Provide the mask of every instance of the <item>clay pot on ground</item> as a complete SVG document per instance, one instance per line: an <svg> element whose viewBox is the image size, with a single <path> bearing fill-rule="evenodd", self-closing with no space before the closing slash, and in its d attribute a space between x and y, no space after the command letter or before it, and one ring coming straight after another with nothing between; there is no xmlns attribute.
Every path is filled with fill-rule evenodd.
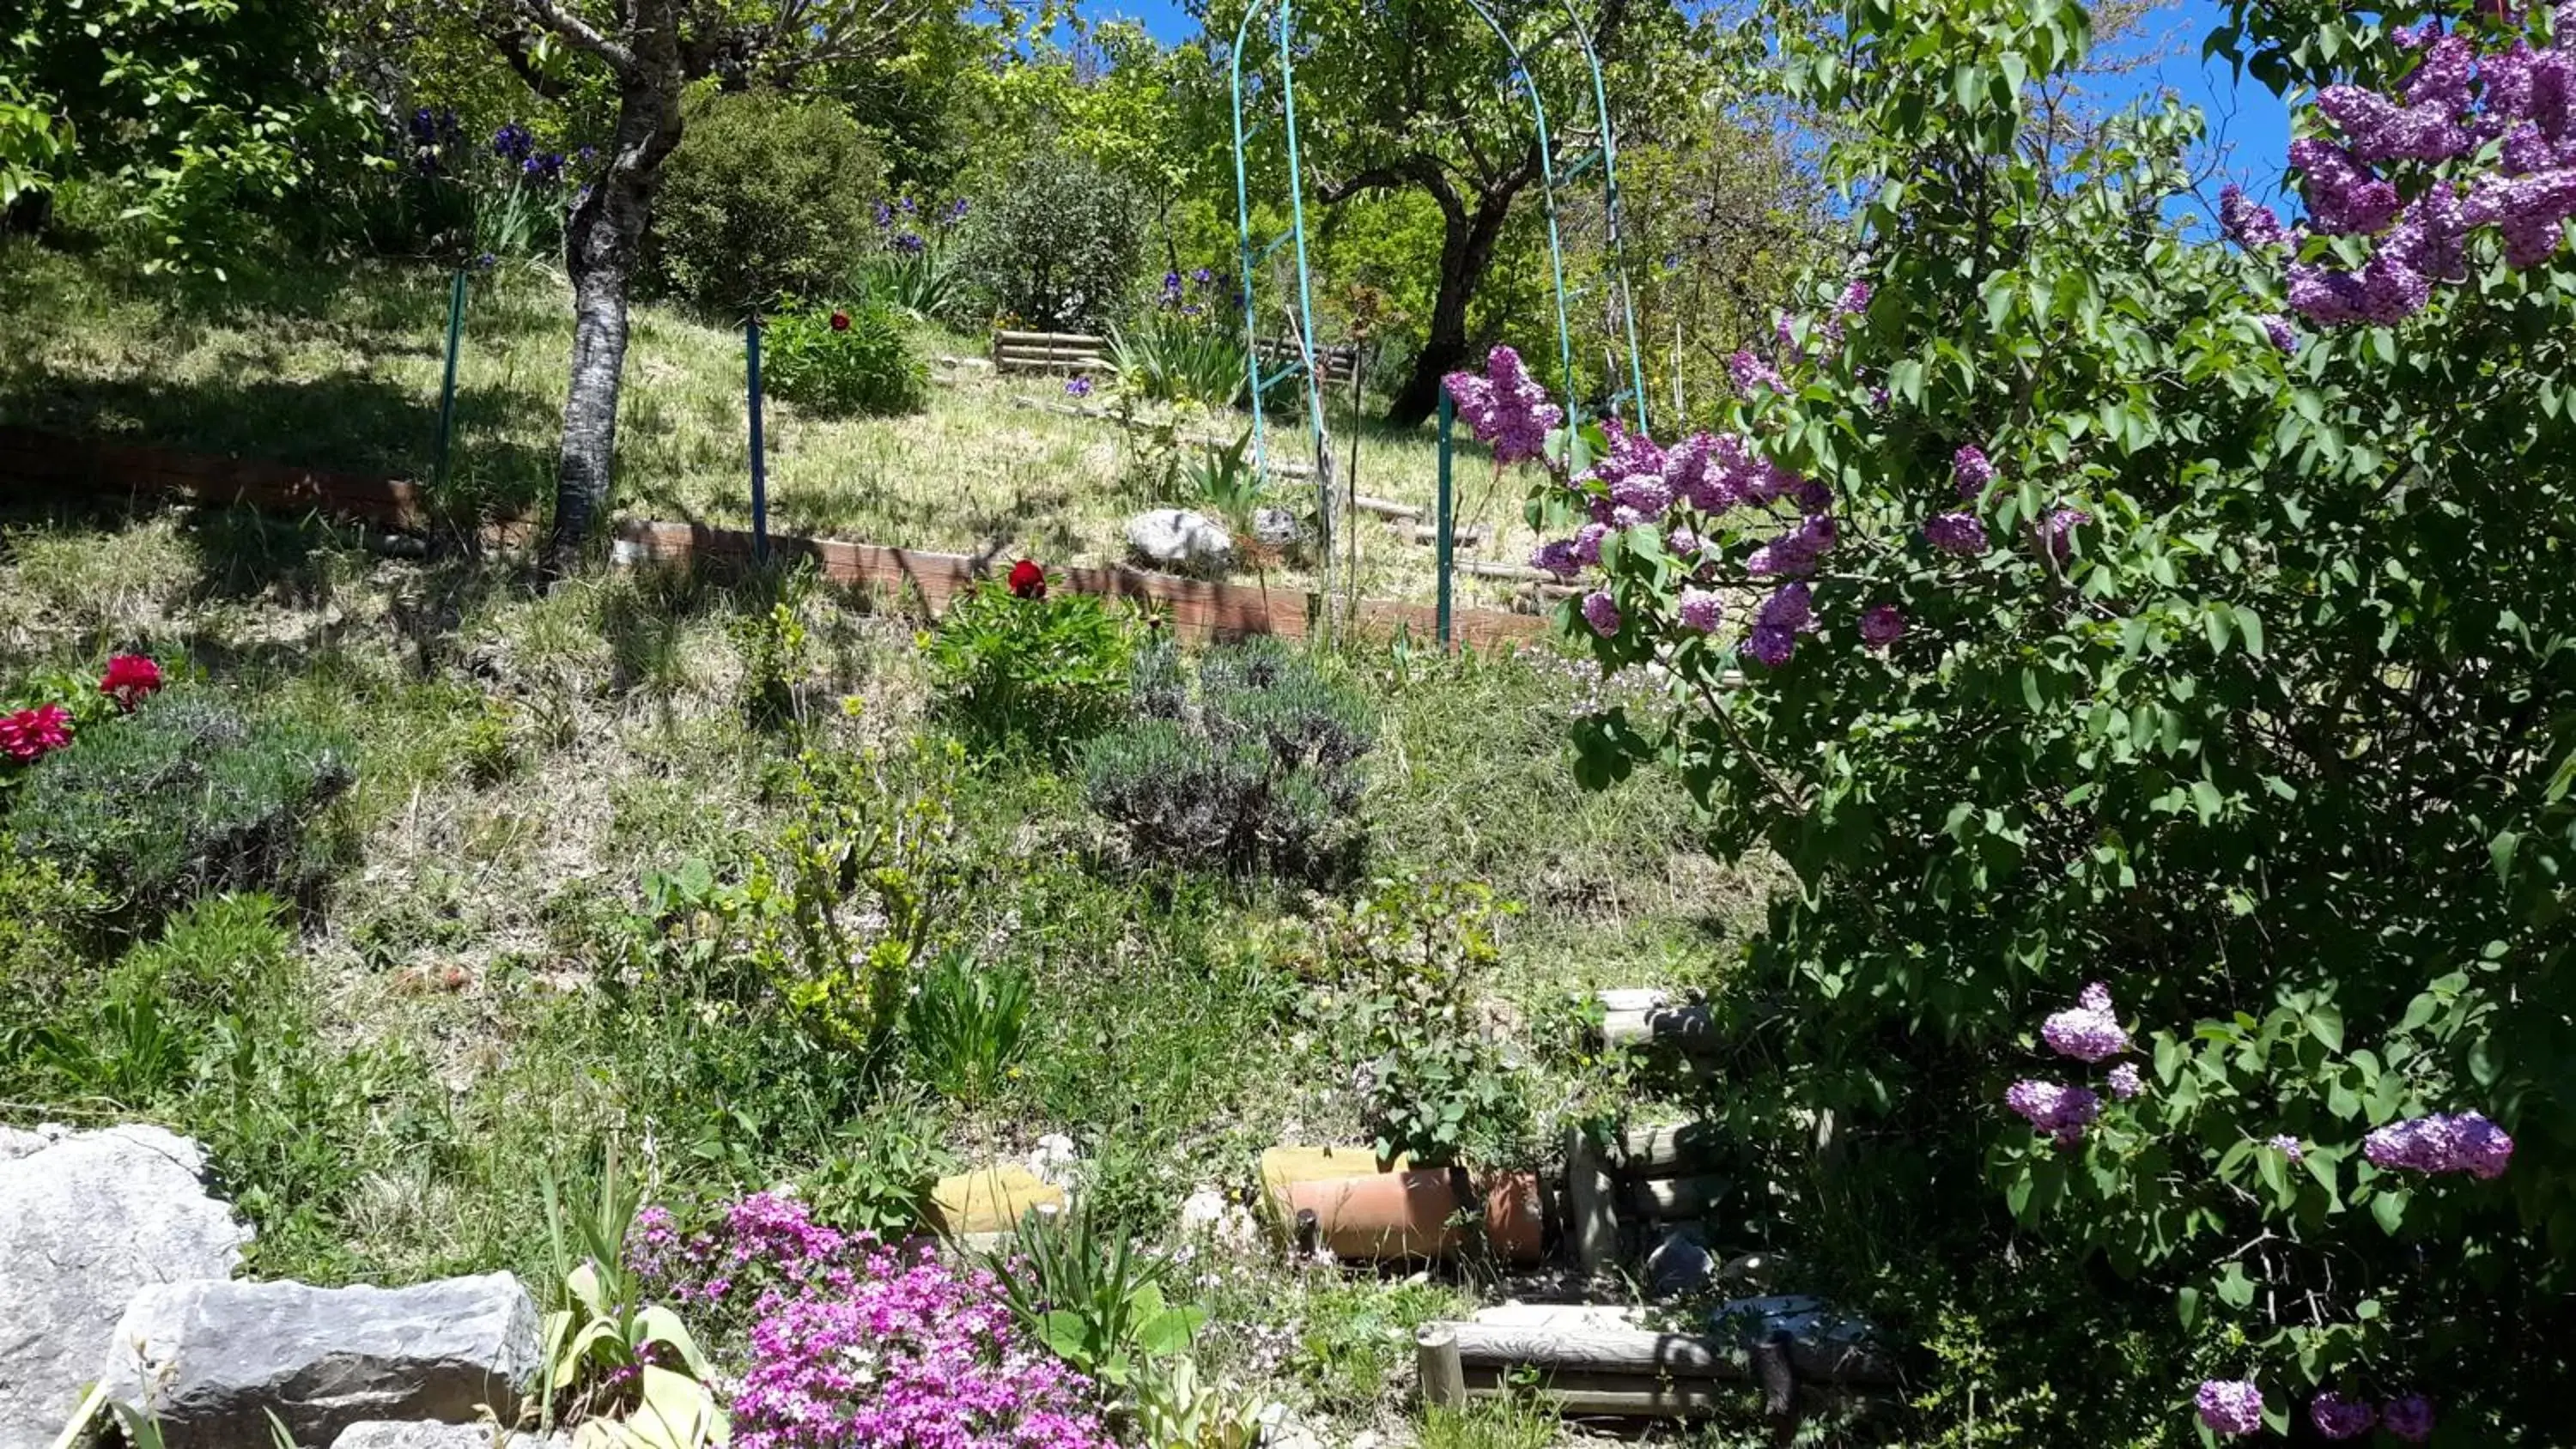
<svg viewBox="0 0 2576 1449"><path fill-rule="evenodd" d="M1339 1258L1365 1260L1449 1258L1468 1248L1475 1226L1456 1223L1461 1207L1481 1200L1485 1242L1498 1259L1515 1264L1537 1263L1543 1251L1543 1212L1537 1175L1526 1172L1487 1174L1478 1179L1460 1170L1412 1168L1399 1159L1393 1168L1381 1171L1366 1148L1274 1150L1264 1156L1263 1177L1272 1206L1284 1224L1294 1226L1312 1212L1316 1242Z"/></svg>

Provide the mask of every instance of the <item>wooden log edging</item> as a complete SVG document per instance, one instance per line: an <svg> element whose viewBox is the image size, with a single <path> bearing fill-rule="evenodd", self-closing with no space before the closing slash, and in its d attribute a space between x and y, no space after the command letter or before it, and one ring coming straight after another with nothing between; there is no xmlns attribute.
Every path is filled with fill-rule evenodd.
<svg viewBox="0 0 2576 1449"><path fill-rule="evenodd" d="M1800 1390L1849 1395L1897 1385L1895 1365L1881 1350L1861 1338L1787 1331L1781 1328L1738 1338L1648 1329L1630 1309L1571 1306L1489 1311L1472 1321L1440 1321L1425 1325L1416 1335L1426 1400L1439 1403L1452 1390L1445 1381L1452 1356L1465 1398L1506 1396L1534 1374L1537 1388L1561 1413L1672 1418L1709 1412L1745 1386L1760 1388L1768 1415L1791 1426L1804 1413Z"/></svg>
<svg viewBox="0 0 2576 1449"><path fill-rule="evenodd" d="M0 483L14 494L56 493L182 499L209 505L242 504L285 512L316 512L401 529L420 529L435 521L425 489L407 481L267 461L185 451L14 427L0 427Z"/></svg>
<svg viewBox="0 0 2576 1449"><path fill-rule="evenodd" d="M1327 601L1313 593L1187 579L1117 565L1069 568L1050 574L1053 587L1146 603L1162 611L1176 633L1192 639L1236 639L1259 634L1301 639L1315 633ZM812 559L828 581L893 590L913 590L932 615L944 613L950 601L993 573L969 555L896 548L772 533L773 557ZM754 552L749 531L636 520L617 529L614 558L621 564L657 563L682 566L703 559L747 564ZM1490 610L1462 610L1453 612L1453 636L1458 643L1484 649L1507 649L1545 637L1549 626L1537 617ZM1436 613L1431 607L1380 600L1362 600L1357 623L1363 635L1384 638L1406 629L1417 642L1436 639Z"/></svg>

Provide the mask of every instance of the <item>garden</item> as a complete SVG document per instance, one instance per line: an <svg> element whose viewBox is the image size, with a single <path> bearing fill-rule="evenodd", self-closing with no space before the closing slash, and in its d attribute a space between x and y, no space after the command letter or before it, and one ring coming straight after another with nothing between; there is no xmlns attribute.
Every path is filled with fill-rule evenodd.
<svg viewBox="0 0 2576 1449"><path fill-rule="evenodd" d="M1532 1449L1606 1435L1706 1445L2576 1444L2576 1006L2566 988L2576 717L2564 559L2576 514L2576 8L2251 2L2195 9L2191 44L2291 108L2279 154L2223 156L2180 98L2105 99L2141 16L2054 0L1514 9L1200 6L1178 40L1129 21L923 7L520 0L474 12L37 2L0 58L0 1324L0 1448L933 1449ZM102 441L314 471L297 505L13 467ZM1514 637L1457 648L1392 618L1455 585L1461 609L1520 615ZM839 572L811 539L952 557L954 586ZM1180 604L1219 584L1306 602L1298 627L1217 625ZM764 532L761 554L638 555L636 522ZM400 527L334 494L347 479L403 481Z"/></svg>

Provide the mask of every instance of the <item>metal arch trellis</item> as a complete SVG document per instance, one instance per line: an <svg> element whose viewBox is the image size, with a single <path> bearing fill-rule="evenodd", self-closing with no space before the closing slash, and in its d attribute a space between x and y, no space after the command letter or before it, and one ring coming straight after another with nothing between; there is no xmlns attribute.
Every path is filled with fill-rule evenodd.
<svg viewBox="0 0 2576 1449"><path fill-rule="evenodd" d="M1306 382L1309 432L1315 447L1320 517L1331 519L1329 444L1325 429L1319 378L1312 367L1314 339L1310 265L1305 241L1302 174L1296 122L1292 0L1251 0L1237 30L1229 62L1238 211L1238 239L1256 477L1268 476L1262 399L1280 382L1302 372ZM1557 193L1597 163L1601 171L1609 275L1617 300L1630 368L1629 386L1615 391L1609 403L1614 413L1622 400L1633 403L1639 432L1649 430L1648 399L1623 248L1615 130L1606 100L1606 81L1596 48L1571 0L1559 0L1582 52L1591 80L1599 144L1560 179L1556 174L1545 106L1528 61L1506 28L1482 0L1462 0L1496 36L1512 60L1512 76L1531 109L1539 156L1570 451L1574 424L1578 423L1569 305L1557 211ZM1256 249L1252 232L1246 151L1253 132L1244 125L1245 52L1263 11L1273 4L1290 199L1291 229ZM1265 378L1260 353L1255 276L1260 263L1292 240L1295 250L1298 355Z"/></svg>

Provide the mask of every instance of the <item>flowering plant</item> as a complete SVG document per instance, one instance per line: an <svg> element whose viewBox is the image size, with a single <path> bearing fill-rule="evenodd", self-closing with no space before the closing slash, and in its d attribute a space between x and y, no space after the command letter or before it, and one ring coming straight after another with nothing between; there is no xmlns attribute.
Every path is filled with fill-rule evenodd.
<svg viewBox="0 0 2576 1449"><path fill-rule="evenodd" d="M1588 587L1559 619L1608 668L1658 667L1679 707L1665 720L1610 709L1578 727L1579 774L1597 784L1664 758L1710 812L1720 851L1767 847L1798 876L1716 1006L1761 1085L1736 1080L1714 1110L1787 1173L1810 1152L1818 1113L1845 1124L1870 1219L1810 1215L1810 1251L1829 1257L1902 1219L1913 1282L1984 1282L2000 1239L1957 1180L1982 1171L2010 1216L2028 1294L2119 1304L2147 1374L2050 1384L2066 1440L2138 1442L2200 1419L2231 1434L2323 1399L2339 1427L2367 1400L2401 1434L2439 1414L2498 1426L2552 1421L2551 1365L2470 1324L2575 1332L2576 1156L2568 1119L2565 874L2576 862L2576 604L2544 579L2576 512L2576 415L2566 373L2576 294L2560 221L2571 15L2497 8L2362 16L2324 0L2243 6L2221 39L2319 94L2294 156L2311 212L2299 235L2239 197L2217 207L2234 240L2202 239L2161 217L2189 200L2198 117L2176 104L2142 105L2072 142L2034 127L2029 96L2084 53L2087 18L2059 0L1926 7L1854 0L1821 32L1779 12L1797 98L1848 122L1829 169L1855 199L1863 272L1820 280L1771 350L1746 353L1712 430L1672 441L1618 433L1552 471L1539 493L1579 522L1537 562ZM1459 400L1516 448L1547 431L1500 358Z"/></svg>
<svg viewBox="0 0 2576 1449"><path fill-rule="evenodd" d="M633 1262L644 1281L676 1301L740 1324L743 1368L732 1405L736 1449L926 1449L930 1446L1006 1446L1012 1449L1108 1449L1113 1442L1090 1404L1090 1383L1042 1350L1021 1331L991 1271L948 1269L925 1247L906 1249L816 1223L796 1199L763 1192L738 1200L707 1231L683 1238L666 1212L649 1208L641 1219Z"/></svg>

